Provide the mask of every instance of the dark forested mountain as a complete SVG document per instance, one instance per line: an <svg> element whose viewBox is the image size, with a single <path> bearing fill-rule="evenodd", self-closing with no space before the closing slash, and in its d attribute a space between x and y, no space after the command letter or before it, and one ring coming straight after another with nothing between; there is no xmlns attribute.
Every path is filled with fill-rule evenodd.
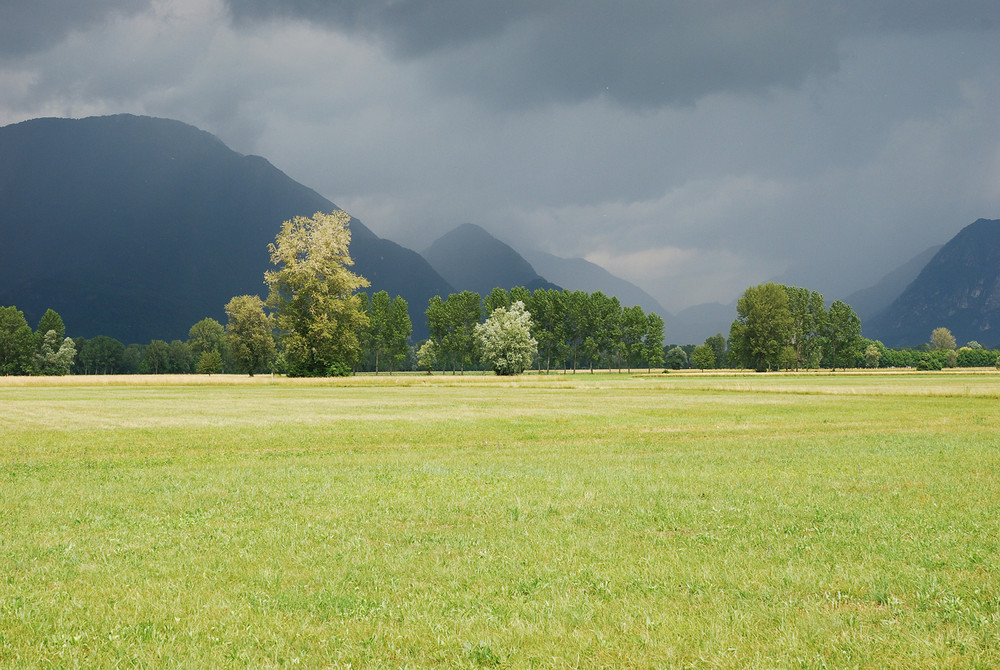
<svg viewBox="0 0 1000 670"><path fill-rule="evenodd" d="M852 306L863 323L886 309L908 286L941 248L940 246L934 246L925 250L910 260L884 276L873 286L857 291L843 301Z"/></svg>
<svg viewBox="0 0 1000 670"><path fill-rule="evenodd" d="M466 223L438 238L423 254L437 272L459 291L473 291L486 296L494 287L509 288L521 286L533 291L539 288L560 288L540 276L528 262L512 248L494 237L477 225Z"/></svg>
<svg viewBox="0 0 1000 670"><path fill-rule="evenodd" d="M1000 344L1000 220L980 219L966 227L936 253L915 279L892 304L874 318L863 324L866 337L882 340L889 347L916 345L928 342L933 329L939 327L949 328L960 345L973 339L988 347Z"/></svg>
<svg viewBox="0 0 1000 670"><path fill-rule="evenodd" d="M127 115L79 119L36 119L0 129L0 305L17 305L33 326L47 307L60 312L71 336L109 335L126 342L147 342L153 339L185 339L191 325L208 316L224 321L223 305L236 294L264 294L263 273L270 266L267 248L285 219L337 208L332 202L293 180L260 157L237 154L212 135L177 121ZM385 290L408 300L415 329L424 329L423 312L430 296L452 289L417 253L380 238L359 221L351 219L353 268L372 282L371 291Z"/></svg>

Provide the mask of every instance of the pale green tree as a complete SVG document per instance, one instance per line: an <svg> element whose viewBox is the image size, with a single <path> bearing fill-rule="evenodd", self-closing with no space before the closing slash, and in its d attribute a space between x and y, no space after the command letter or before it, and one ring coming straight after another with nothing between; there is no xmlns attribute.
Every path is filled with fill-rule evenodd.
<svg viewBox="0 0 1000 670"><path fill-rule="evenodd" d="M225 309L228 319L226 326L226 336L229 350L237 371L253 376L255 372L264 371L273 360L276 354L272 328L272 319L265 313L263 301L257 295L244 295L234 297L226 304Z"/></svg>
<svg viewBox="0 0 1000 670"><path fill-rule="evenodd" d="M208 351L203 352L200 357L196 366L196 372L199 374L213 374L222 372L223 368L223 362L221 354L217 350L213 349Z"/></svg>
<svg viewBox="0 0 1000 670"><path fill-rule="evenodd" d="M417 354L417 365L426 371L429 375L437 362L437 344L432 340L427 340L419 348Z"/></svg>
<svg viewBox="0 0 1000 670"><path fill-rule="evenodd" d="M532 321L530 313L526 311L524 303L516 300L509 309L498 307L483 324L476 324L475 335L483 361L498 375L514 375L519 374L529 367L537 351L537 342L531 335Z"/></svg>
<svg viewBox="0 0 1000 670"><path fill-rule="evenodd" d="M367 280L347 269L354 264L349 254L351 235L349 227L350 216L340 209L329 214L318 212L311 218L299 216L285 222L269 249L271 261L278 269L265 271L265 281L269 288L267 303L272 309L290 374L296 376L320 376L349 373L360 355L360 335L369 319L362 309L358 290L369 285Z"/></svg>
<svg viewBox="0 0 1000 670"><path fill-rule="evenodd" d="M956 339L948 328L940 327L932 331L930 342L932 349L936 351L946 351L955 350L956 346Z"/></svg>
<svg viewBox="0 0 1000 670"><path fill-rule="evenodd" d="M881 352L876 344L873 343L868 345L865 351L865 362L867 367L872 368L876 368L879 366L879 362L881 358Z"/></svg>
<svg viewBox="0 0 1000 670"><path fill-rule="evenodd" d="M75 342L70 338L63 338L61 343L56 330L50 329L43 338L41 347L35 354L35 372L41 375L65 375L69 374L76 355Z"/></svg>

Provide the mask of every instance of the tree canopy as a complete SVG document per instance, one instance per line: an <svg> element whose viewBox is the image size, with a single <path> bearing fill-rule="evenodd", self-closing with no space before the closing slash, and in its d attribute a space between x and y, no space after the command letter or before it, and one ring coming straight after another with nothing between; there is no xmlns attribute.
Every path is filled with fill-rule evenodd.
<svg viewBox="0 0 1000 670"><path fill-rule="evenodd" d="M349 254L351 235L348 226L351 217L341 209L328 214L317 212L310 218L299 216L284 222L273 243L269 245L271 261L278 269L265 271L265 281L269 288L267 303L274 311L274 316L289 373L294 376L319 376L348 373L357 361L361 352L359 336L369 320L363 309L357 291L370 285L367 280L347 269L354 264Z"/></svg>
<svg viewBox="0 0 1000 670"><path fill-rule="evenodd" d="M492 368L497 375L514 375L519 374L529 367L537 351L537 343L531 334L532 319L523 302L517 300L509 308L501 307L496 308L485 322L475 326L475 336L484 362Z"/></svg>

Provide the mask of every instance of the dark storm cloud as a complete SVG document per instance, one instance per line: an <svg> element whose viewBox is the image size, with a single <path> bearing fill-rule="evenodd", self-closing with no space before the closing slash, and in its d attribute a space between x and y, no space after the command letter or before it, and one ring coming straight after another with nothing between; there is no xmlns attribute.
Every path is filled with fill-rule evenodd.
<svg viewBox="0 0 1000 670"><path fill-rule="evenodd" d="M468 93L502 106L517 107L547 102L573 103L593 98L609 99L629 107L647 108L673 104L691 104L707 94L722 92L757 93L776 87L798 87L810 75L824 76L838 69L842 42L850 36L875 31L905 31L990 28L1000 26L1000 3L981 1L955 3L902 1L808 3L767 0L740 3L710 2L613 3L602 1L513 2L423 1L341 2L226 0L238 24L276 18L299 19L365 35L385 43L397 59L436 59L433 80L441 90Z"/></svg>
<svg viewBox="0 0 1000 670"><path fill-rule="evenodd" d="M19 56L43 50L62 39L73 30L78 30L102 22L110 15L117 13L128 15L141 10L151 5L150 0L0 0L0 56Z"/></svg>
<svg viewBox="0 0 1000 670"><path fill-rule="evenodd" d="M644 107L677 102L688 103L714 91L760 90L772 86L796 86L812 71L828 72L836 67L838 31L831 31L829 12L802 9L795 3L743 3L720 12L716 3L511 2L507 3L434 2L340 3L330 6L304 2L266 3L253 0L228 0L237 23L277 17L305 19L384 41L397 59L437 59L436 81L441 88L473 93L512 106L551 101L571 103L601 96L627 105Z"/></svg>

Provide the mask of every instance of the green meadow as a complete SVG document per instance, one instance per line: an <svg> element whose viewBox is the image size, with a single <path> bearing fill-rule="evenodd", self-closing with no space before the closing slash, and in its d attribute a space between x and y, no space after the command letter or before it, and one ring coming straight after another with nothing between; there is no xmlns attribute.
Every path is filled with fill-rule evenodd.
<svg viewBox="0 0 1000 670"><path fill-rule="evenodd" d="M266 377L0 379L0 667L374 667L650 668L999 667L1000 659L1000 372L981 373L741 375L577 373L498 378L489 376L382 376L308 382Z"/></svg>

